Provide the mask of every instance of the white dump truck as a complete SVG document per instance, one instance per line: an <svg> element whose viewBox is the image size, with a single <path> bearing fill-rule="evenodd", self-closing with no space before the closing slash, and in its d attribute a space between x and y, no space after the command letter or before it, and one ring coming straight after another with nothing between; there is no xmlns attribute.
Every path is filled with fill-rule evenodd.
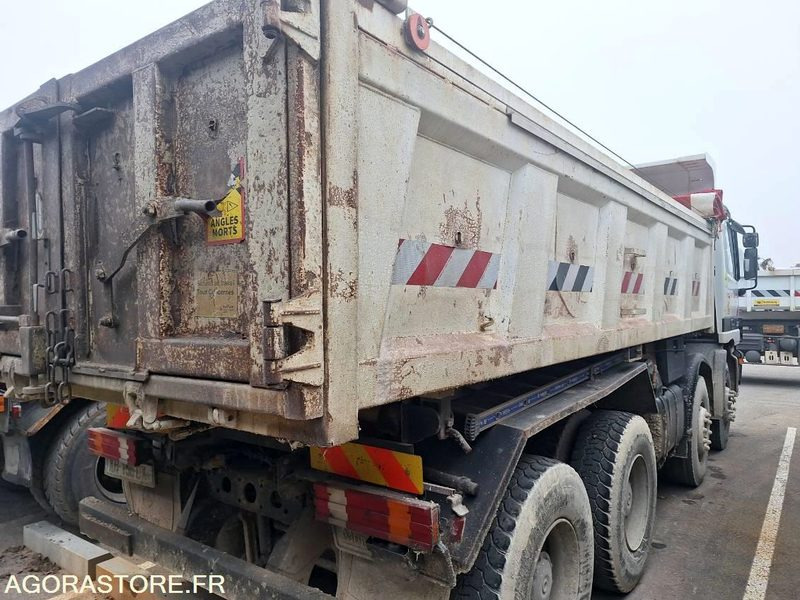
<svg viewBox="0 0 800 600"><path fill-rule="evenodd" d="M11 434L30 411L82 411L106 402L107 423L78 426L105 476L122 481L125 505L76 488L55 509L64 518L76 513L85 535L179 573L223 574L225 598L552 598L589 598L592 586L626 593L639 582L651 550L658 472L693 487L703 481L709 450L725 448L739 382L737 298L755 277L757 237L730 218L703 157L627 169L430 39L432 23L397 0L217 0L94 65L45 85L0 115L3 246L0 276L0 374L6 387L2 426L14 456L32 455L29 434ZM685 177L679 190L663 182L680 169L701 169L706 178ZM72 484L54 469L52 486Z"/></svg>
<svg viewBox="0 0 800 600"><path fill-rule="evenodd" d="M740 298L740 315L742 327L742 337L740 349L748 363L797 366L800 353L800 268L764 270L759 271L757 283Z"/></svg>

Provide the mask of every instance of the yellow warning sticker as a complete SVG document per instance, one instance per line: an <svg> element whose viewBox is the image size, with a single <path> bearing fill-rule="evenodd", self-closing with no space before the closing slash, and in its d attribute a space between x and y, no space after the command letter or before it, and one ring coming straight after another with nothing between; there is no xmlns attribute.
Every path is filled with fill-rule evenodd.
<svg viewBox="0 0 800 600"><path fill-rule="evenodd" d="M217 204L217 209L221 215L207 218L206 227L206 239L208 244L220 244L239 243L245 239L244 205L245 201L245 195L241 182L244 176L244 159L240 159L233 169L228 183L229 191Z"/></svg>
<svg viewBox="0 0 800 600"><path fill-rule="evenodd" d="M780 300L776 298L774 299L765 299L756 299L753 301L755 306L780 306Z"/></svg>

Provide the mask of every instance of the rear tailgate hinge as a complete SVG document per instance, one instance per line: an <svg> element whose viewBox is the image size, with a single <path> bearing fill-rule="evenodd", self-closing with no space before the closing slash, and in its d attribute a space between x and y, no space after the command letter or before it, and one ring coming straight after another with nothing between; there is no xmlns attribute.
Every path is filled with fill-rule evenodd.
<svg viewBox="0 0 800 600"><path fill-rule="evenodd" d="M287 301L265 302L265 313L264 352L268 382L273 384L289 381L315 386L323 385L322 304L321 294L317 291L313 291L307 295L298 297Z"/></svg>

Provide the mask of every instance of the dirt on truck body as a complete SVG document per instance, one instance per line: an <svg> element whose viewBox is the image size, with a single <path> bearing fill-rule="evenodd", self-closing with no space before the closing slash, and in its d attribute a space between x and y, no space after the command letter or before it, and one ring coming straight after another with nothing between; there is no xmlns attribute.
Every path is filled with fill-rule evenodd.
<svg viewBox="0 0 800 600"><path fill-rule="evenodd" d="M725 448L739 380L737 297L754 275L756 236L730 217L705 156L691 158L703 184L674 199L655 185L688 158L628 170L431 40L432 23L396 0L217 0L76 74L53 80L0 115L2 224L0 369L8 400L26 413L107 402L107 427L78 426L98 464L96 476L122 482L124 495L82 501L79 521L85 533L178 570L201 570L210 558L233 582L228 598L243 598L265 588L292 598L316 594L309 582L344 597L372 597L395 589L405 597L509 597L536 589L542 598L585 598L593 585L624 592L636 586L650 550L657 467L690 486L702 482L709 447ZM25 481L36 482L39 452L26 446L31 430L4 408L4 444L29 455ZM601 526L595 521L610 501L613 518ZM71 492L70 512L87 492ZM326 589L319 570L335 574Z"/></svg>

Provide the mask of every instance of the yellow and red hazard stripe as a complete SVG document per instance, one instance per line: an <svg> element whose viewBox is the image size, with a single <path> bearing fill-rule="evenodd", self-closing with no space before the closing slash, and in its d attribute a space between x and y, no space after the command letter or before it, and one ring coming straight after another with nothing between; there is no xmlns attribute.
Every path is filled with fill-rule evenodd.
<svg viewBox="0 0 800 600"><path fill-rule="evenodd" d="M329 448L311 448L311 466L315 469L349 478L419 495L423 492L422 458L419 456L377 447L354 443L348 443L343 445Z"/></svg>
<svg viewBox="0 0 800 600"><path fill-rule="evenodd" d="M439 539L439 504L412 498L393 498L378 494L353 489L346 486L334 486L322 483L314 483L314 489L316 518L321 521L358 532L370 536L391 541L417 550L431 552Z"/></svg>

